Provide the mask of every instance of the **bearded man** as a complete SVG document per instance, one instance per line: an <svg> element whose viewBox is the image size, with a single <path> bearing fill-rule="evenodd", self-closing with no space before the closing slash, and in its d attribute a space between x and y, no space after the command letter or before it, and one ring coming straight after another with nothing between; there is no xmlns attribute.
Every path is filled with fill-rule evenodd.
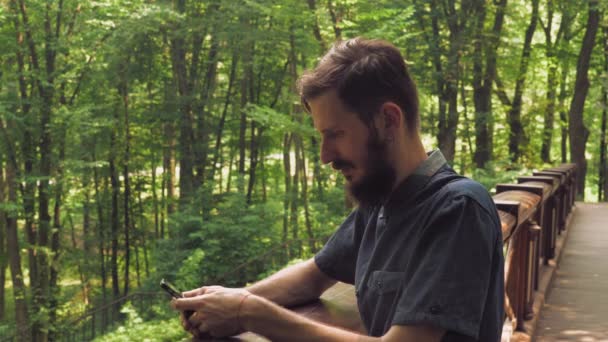
<svg viewBox="0 0 608 342"><path fill-rule="evenodd" d="M185 323L185 327L195 335L206 331L215 336L227 336L246 330L280 341L499 341L503 324L504 273L500 222L492 199L480 184L454 173L439 150L426 153L419 135L419 114L417 90L399 50L388 42L357 38L336 43L313 70L303 75L299 82L301 98L322 138L320 159L342 173L347 182L348 190L358 204L318 254L312 259L285 269L245 289L229 289L218 286L204 287L183 293L186 298L174 300L173 305L176 309L196 311ZM317 298L338 281L353 284L362 321L369 333L365 336L315 322L283 308Z"/></svg>

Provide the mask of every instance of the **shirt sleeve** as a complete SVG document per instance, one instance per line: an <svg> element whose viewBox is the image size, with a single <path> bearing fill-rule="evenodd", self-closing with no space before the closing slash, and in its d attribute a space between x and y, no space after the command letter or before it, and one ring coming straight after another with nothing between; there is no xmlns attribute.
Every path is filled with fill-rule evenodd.
<svg viewBox="0 0 608 342"><path fill-rule="evenodd" d="M320 251L315 256L315 262L321 271L333 279L350 284L354 284L355 271L358 251L360 242L357 232L357 226L362 223L362 213L360 209L355 209L345 220Z"/></svg>
<svg viewBox="0 0 608 342"><path fill-rule="evenodd" d="M415 325L426 324L442 328L451 333L461 334L477 339L480 331L483 314L492 276L496 269L497 249L500 249L498 234L499 228L497 218L480 205L477 201L467 196L462 195L451 199L446 205L442 205L427 225L423 228L414 255L418 257L406 266L404 287L397 301L397 306L391 325Z"/></svg>

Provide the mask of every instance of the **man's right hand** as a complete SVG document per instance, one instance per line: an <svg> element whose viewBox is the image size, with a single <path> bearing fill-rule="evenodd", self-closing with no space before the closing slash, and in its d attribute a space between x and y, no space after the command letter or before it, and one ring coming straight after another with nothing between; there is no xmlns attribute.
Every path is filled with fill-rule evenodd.
<svg viewBox="0 0 608 342"><path fill-rule="evenodd" d="M212 338L202 321L201 315L196 312L188 311L180 311L180 319L182 327L197 339L210 339ZM184 298L193 297L207 293L211 293L211 291L218 291L216 290L223 287L219 286L204 286L199 288L187 291L182 292L182 295Z"/></svg>
<svg viewBox="0 0 608 342"><path fill-rule="evenodd" d="M251 294L243 288L228 288L220 286L205 286L200 288L188 291L182 293L184 299L174 300L171 305L181 311L180 318L183 327L195 337L201 339L214 337L222 337L236 334L242 332L240 327L233 326L230 322L225 323L224 320L228 318L232 320L231 316L238 315L238 313L232 313L234 305L230 305L231 299L240 299L243 294ZM182 310L184 305L189 306L189 310ZM187 316L187 312L195 312ZM212 300L217 297L220 300Z"/></svg>

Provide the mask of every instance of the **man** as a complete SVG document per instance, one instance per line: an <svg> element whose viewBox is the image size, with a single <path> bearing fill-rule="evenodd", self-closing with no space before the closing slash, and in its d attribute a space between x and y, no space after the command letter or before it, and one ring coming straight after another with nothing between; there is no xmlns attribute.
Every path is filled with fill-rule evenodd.
<svg viewBox="0 0 608 342"><path fill-rule="evenodd" d="M185 327L194 334L207 331L216 336L225 336L248 330L278 341L496 341L500 340L503 318L503 262L500 223L492 199L481 185L458 175L447 165L440 151L426 153L419 137L419 118L416 88L408 73L403 57L395 47L387 42L357 38L335 44L313 71L304 75L299 83L303 103L312 115L315 127L322 135L321 161L330 164L346 178L349 192L359 204L319 253L312 259L284 270L245 289L229 289L217 286L205 287L184 293L186 298L173 301L175 309L196 311L185 323ZM364 336L311 321L283 308L317 298L337 281L355 284L359 312L370 336Z"/></svg>

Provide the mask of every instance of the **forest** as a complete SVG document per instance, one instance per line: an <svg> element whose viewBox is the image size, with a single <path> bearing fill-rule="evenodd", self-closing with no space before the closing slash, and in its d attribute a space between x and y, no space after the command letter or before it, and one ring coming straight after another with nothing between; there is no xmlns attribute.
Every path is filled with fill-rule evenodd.
<svg viewBox="0 0 608 342"><path fill-rule="evenodd" d="M177 0L0 0L0 340L49 341L66 339L110 341L137 340L174 340L187 337L157 284L162 277L187 290L207 283L241 287L295 262L314 255L353 207L344 190L344 179L319 161L319 137L301 104L295 82L305 69L312 69L333 42L358 36L388 40L401 50L419 89L421 108L421 131L427 150L439 148L458 172L479 181L491 192L494 185L552 164L576 163L579 169L579 201L607 201L608 29L608 2L603 0Z"/></svg>

